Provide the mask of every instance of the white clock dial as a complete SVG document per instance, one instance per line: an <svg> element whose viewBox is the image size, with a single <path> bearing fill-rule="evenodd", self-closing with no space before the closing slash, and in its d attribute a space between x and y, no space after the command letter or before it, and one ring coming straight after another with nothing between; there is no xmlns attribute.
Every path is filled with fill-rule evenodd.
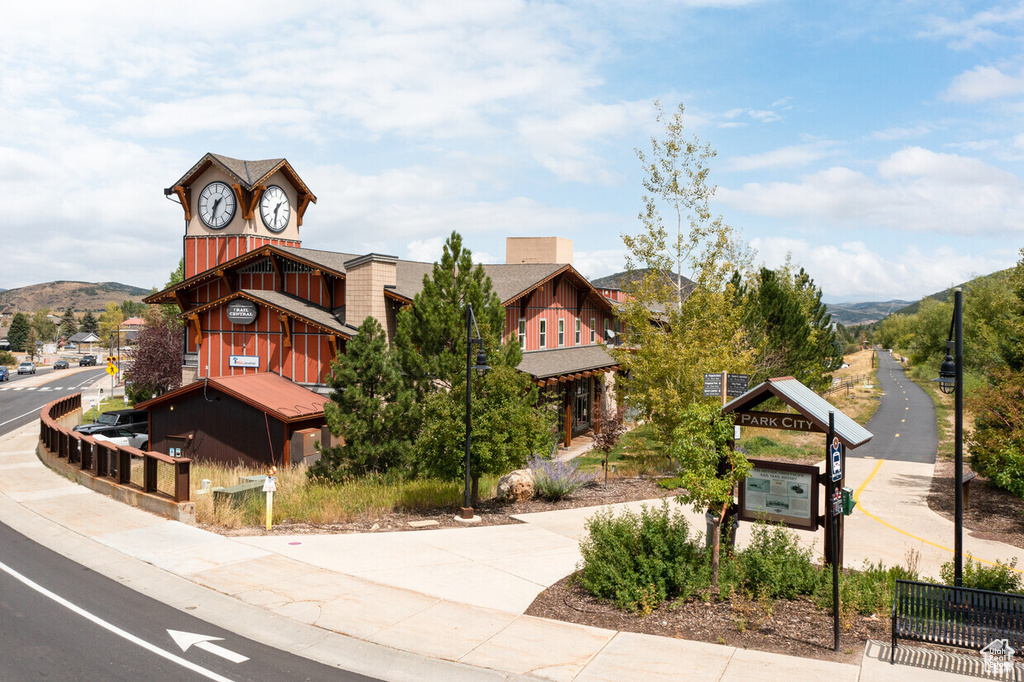
<svg viewBox="0 0 1024 682"><path fill-rule="evenodd" d="M215 181L208 184L202 191L198 200L198 209L199 217L206 226L212 229L221 229L231 222L236 208L236 199L230 187L223 182Z"/></svg>
<svg viewBox="0 0 1024 682"><path fill-rule="evenodd" d="M263 193L260 199L260 212L263 222L268 229L274 232L281 232L288 226L290 212L290 206L287 195L283 189L276 185L270 185Z"/></svg>

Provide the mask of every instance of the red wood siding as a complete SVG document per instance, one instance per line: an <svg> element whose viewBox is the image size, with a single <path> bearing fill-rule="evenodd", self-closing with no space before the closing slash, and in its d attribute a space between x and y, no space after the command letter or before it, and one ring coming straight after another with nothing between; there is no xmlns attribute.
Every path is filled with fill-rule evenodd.
<svg viewBox="0 0 1024 682"><path fill-rule="evenodd" d="M185 236L184 242L185 278L190 277L215 267L233 258L268 244L299 247L302 243L298 240L280 239L250 235L217 235L215 236Z"/></svg>
<svg viewBox="0 0 1024 682"><path fill-rule="evenodd" d="M574 347L577 303L577 297L586 295L587 291L578 289L569 282L563 280L557 292L553 291L552 283L548 282L533 293L526 311L526 341L525 352L550 349ZM604 342L603 332L605 321L615 319L611 313L599 308L591 301L587 299L579 316L581 323L581 333L580 346L591 345L591 318L594 318L596 329L594 344ZM521 310L520 301L515 301L506 307L505 331L507 340L516 341L518 337L518 326ZM542 318L547 321L546 344L542 349L539 343L539 322ZM563 346L558 345L558 319L564 320L565 332Z"/></svg>

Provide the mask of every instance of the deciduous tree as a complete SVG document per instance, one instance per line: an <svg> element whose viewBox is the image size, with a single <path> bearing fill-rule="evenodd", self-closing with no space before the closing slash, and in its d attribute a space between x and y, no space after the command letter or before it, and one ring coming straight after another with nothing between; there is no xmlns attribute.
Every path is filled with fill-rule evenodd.
<svg viewBox="0 0 1024 682"><path fill-rule="evenodd" d="M715 189L707 184L708 164L715 152L684 132L682 104L670 118L657 103L657 120L664 125L663 138L651 137L651 152L637 152L644 169L644 209L639 216L643 227L637 236L624 235L630 282L624 287L629 299L620 306L624 345L611 352L628 373L622 382L628 403L650 421L660 440L668 444L685 408L702 397L702 374L708 372L746 373L752 368L752 355L742 324L742 306L737 305L731 274L748 269L749 251L730 226L711 214L708 203ZM674 234L670 234L658 207L668 206ZM685 269L694 285L685 291L678 273ZM633 278L632 274L649 269L645 276Z"/></svg>
<svg viewBox="0 0 1024 682"><path fill-rule="evenodd" d="M179 387L182 379L182 364L183 356L181 324L175 318L168 318L151 309L147 317L147 323L139 332L136 338L137 344L126 351L125 364L125 380L130 399L134 402L143 400Z"/></svg>
<svg viewBox="0 0 1024 682"><path fill-rule="evenodd" d="M119 329L124 319L121 309L116 303L108 302L106 306L106 310L101 314L99 322L99 330L98 335L103 343L105 343L108 348L113 349L117 346L118 342Z"/></svg>

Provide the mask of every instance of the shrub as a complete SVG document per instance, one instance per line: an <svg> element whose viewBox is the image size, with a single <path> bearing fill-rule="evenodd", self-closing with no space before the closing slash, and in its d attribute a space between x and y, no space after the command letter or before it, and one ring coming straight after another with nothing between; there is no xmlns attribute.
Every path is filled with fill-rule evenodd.
<svg viewBox="0 0 1024 682"><path fill-rule="evenodd" d="M617 517L608 511L599 512L587 522L587 534L581 544L582 559L579 578L581 586L596 596L613 601L619 608L646 614L668 598L688 598L710 585L710 565L701 544L690 540L688 525L681 512L670 513L667 499L660 507L651 509L643 507L639 515L628 511Z"/></svg>
<svg viewBox="0 0 1024 682"><path fill-rule="evenodd" d="M15 356L11 353L7 351L0 351L0 365L11 366L17 364L17 360Z"/></svg>
<svg viewBox="0 0 1024 682"><path fill-rule="evenodd" d="M985 566L979 561L975 561L968 557L963 565L962 580L963 587L1001 592L1021 593L1021 575L1014 570L1017 562L1015 557L1005 564L997 560L995 566ZM940 576L943 582L953 585L955 577L955 567L953 562L945 562L940 569Z"/></svg>
<svg viewBox="0 0 1024 682"><path fill-rule="evenodd" d="M737 559L742 589L758 597L791 599L799 595L813 594L820 580L819 569L811 562L811 550L800 547L795 535L780 526L772 526L758 523L753 527L751 541L748 547L738 553Z"/></svg>
<svg viewBox="0 0 1024 682"><path fill-rule="evenodd" d="M594 475L579 471L579 463L574 460L561 461L543 458L535 455L528 461L528 467L533 471L535 485L538 495L551 500L559 500L572 494L594 480Z"/></svg>

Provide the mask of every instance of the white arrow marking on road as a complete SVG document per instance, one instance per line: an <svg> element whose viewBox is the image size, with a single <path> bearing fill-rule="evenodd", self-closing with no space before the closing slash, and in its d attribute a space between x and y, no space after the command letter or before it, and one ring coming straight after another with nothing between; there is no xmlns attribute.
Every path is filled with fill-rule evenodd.
<svg viewBox="0 0 1024 682"><path fill-rule="evenodd" d="M240 663L249 660L248 657L236 653L212 643L212 640L218 640L222 642L223 638L203 635L179 631L168 629L167 631L184 653L192 646L222 657L234 663Z"/></svg>

